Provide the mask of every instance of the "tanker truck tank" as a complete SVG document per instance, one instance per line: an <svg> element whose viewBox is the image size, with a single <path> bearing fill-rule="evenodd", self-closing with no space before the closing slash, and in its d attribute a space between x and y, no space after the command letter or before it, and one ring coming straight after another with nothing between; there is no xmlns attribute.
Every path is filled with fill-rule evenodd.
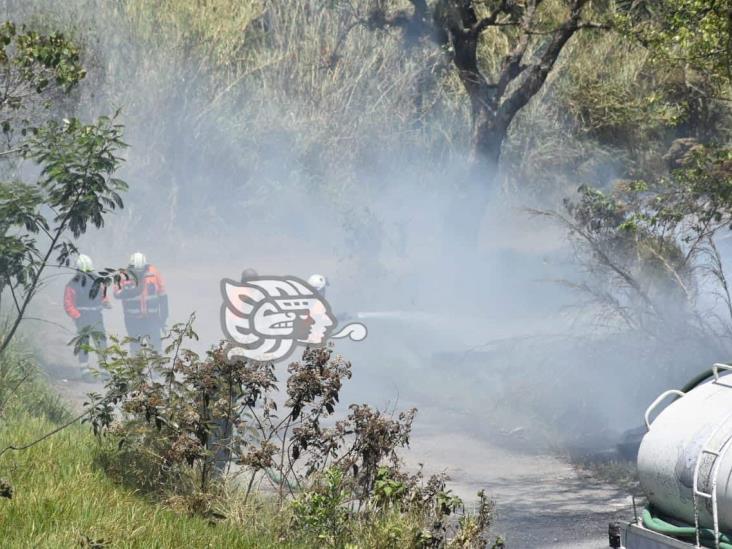
<svg viewBox="0 0 732 549"><path fill-rule="evenodd" d="M648 408L645 414L646 433L641 441L637 459L637 468L640 485L649 503L639 520L626 526L623 545L629 549L652 547L712 547L732 549L732 372L732 365L716 363L712 369L697 377L680 390L672 389L661 394Z"/></svg>

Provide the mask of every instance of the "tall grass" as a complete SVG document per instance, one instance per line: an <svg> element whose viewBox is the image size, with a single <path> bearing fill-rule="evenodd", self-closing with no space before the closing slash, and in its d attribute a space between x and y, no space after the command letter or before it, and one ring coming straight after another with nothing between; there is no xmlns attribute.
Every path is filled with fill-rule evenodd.
<svg viewBox="0 0 732 549"><path fill-rule="evenodd" d="M43 418L55 423L66 421L71 417L69 411L57 393L51 389L46 381L44 372L39 368L34 352L28 341L22 337L17 337L0 357L0 422L4 422L5 418L23 414Z"/></svg>
<svg viewBox="0 0 732 549"><path fill-rule="evenodd" d="M146 214L153 208L172 227L194 223L185 213L196 206L196 222L211 227L232 212L264 203L283 189L301 185L321 192L339 206L355 193L379 193L385 183L376 174L388 168L438 170L463 161L470 139L469 103L447 55L429 42L406 43L398 30L375 30L365 24L374 1L330 2L311 0L167 0L163 1L35 0L9 3L7 14L73 31L85 45L89 74L80 106L84 111L122 108L131 148L132 180L147 193ZM654 156L677 134L697 131L688 125L690 103L703 101L684 72L653 61L640 45L612 32L582 32L570 42L543 91L520 113L506 145L505 166L517 185L561 194L578 176L607 181L609 173L657 168L643 155ZM495 74L517 38L512 30L491 29L483 35L480 47L481 65L486 74ZM540 20L549 27L561 20L567 8L562 1L544 3ZM227 194L227 203L208 207L215 192ZM449 177L426 179L426 184L451 186ZM388 2L390 9L410 8L407 0ZM717 119L696 120L697 128Z"/></svg>
<svg viewBox="0 0 732 549"><path fill-rule="evenodd" d="M383 191L387 183L380 174L410 167L427 172L465 155L469 141L468 102L447 67L442 52L431 44L417 44L406 50L400 32L372 30L356 22L365 20L370 4L367 0L346 3L305 0L173 2L74 0L60 4L47 0L37 0L14 8L21 17L54 21L57 28L72 29L85 46L88 75L80 102L80 110L105 112L120 107L131 147L128 164L138 203L145 203L144 215L132 204L125 212L132 227L154 216L169 231L205 227L209 234L246 210L248 219L269 214L272 208L261 208L285 189L317 194L337 210L358 195L366 199ZM433 177L424 183L451 185L449 178L438 183Z"/></svg>
<svg viewBox="0 0 732 549"><path fill-rule="evenodd" d="M206 519L182 515L164 506L145 499L131 490L115 485L94 462L100 450L98 443L85 427L75 425L25 451L7 453L0 458L0 475L9 480L14 488L14 498L0 500L0 537L3 547L76 547L80 546L141 547L270 547L281 546L273 537L242 529L231 523L212 524ZM33 441L54 428L54 422L22 413L4 421L0 429L0 447Z"/></svg>

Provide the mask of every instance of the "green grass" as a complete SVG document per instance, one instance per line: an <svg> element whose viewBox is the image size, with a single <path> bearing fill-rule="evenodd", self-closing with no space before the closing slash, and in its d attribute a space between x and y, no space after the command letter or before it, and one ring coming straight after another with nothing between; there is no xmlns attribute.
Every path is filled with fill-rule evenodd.
<svg viewBox="0 0 732 549"><path fill-rule="evenodd" d="M42 438L74 419L69 409L50 386L36 362L30 344L20 340L0 360L0 481L8 481L14 492L12 498L0 497L0 548L29 547L39 548L76 547L99 548L188 548L349 547L355 549L398 549L420 546L423 529L432 519L423 514L428 510L389 508L376 512L350 513L336 529L318 526L324 519L320 509L296 520L293 506L287 501L283 506L267 489L257 490L247 499L241 484L233 480L222 485L216 484L211 492L202 495L183 478L177 479L175 488L140 481L146 470L145 456L120 452L114 436L95 438L89 425L74 423L50 436ZM2 451L10 446L22 447L38 441L27 449Z"/></svg>
<svg viewBox="0 0 732 549"><path fill-rule="evenodd" d="M232 518L217 523L176 511L164 504L114 482L100 465L109 454L109 442L96 440L88 425L75 424L26 450L5 452L0 458L0 478L9 481L14 491L12 499L0 498L0 548L22 547L54 548L81 547L147 548L190 547L227 547L238 548L283 546L276 542L276 514L259 502L246 508L231 508ZM19 340L7 350L0 362L0 451L10 445L21 446L33 442L68 421L73 417L54 390L49 386L37 365L31 345L27 341Z"/></svg>
<svg viewBox="0 0 732 549"><path fill-rule="evenodd" d="M148 500L131 490L115 485L94 462L99 450L98 443L85 426L75 425L25 451L5 453L0 459L0 476L10 481L14 489L14 498L0 500L0 537L3 547L76 547L80 546L139 547L273 547L282 545L262 531L250 532L227 521L214 524L204 519L177 513L161 504ZM51 422L22 413L3 421L0 431L0 447L30 442L54 428Z"/></svg>
<svg viewBox="0 0 732 549"><path fill-rule="evenodd" d="M3 549L19 547L50 548L68 547L129 548L215 548L324 547L324 540L291 529L289 506L277 510L275 502L261 496L244 506L240 492L233 491L217 502L216 509L227 517L218 523L185 512L192 506L179 498L172 498L163 503L114 481L100 464L107 462L111 449L105 441L100 442L92 435L88 426L75 424L26 450L6 452L0 459L0 478L10 481L15 492L12 499L0 498L0 545ZM349 519L347 539L358 549L415 547L415 534L421 529L419 517L395 512ZM10 444L18 446L32 442L59 425L44 417L36 417L18 407L0 419L0 450Z"/></svg>
<svg viewBox="0 0 732 549"><path fill-rule="evenodd" d="M0 457L0 480L10 481L14 492L12 498L0 498L0 545L2 549L19 547L50 548L84 547L93 548L216 548L321 547L327 543L316 535L293 529L290 505L280 506L265 494L257 494L244 504L242 491L232 484L210 499L199 495L167 497L164 493L144 493L125 483L124 467L111 439L96 439L89 426L76 423L25 450L4 452ZM37 440L67 422L73 417L37 369L33 370L14 351L1 362L0 394L5 404L0 411L0 451L9 446L23 446ZM345 537L360 549L413 547L420 524L419 517L395 512L349 518ZM225 518L215 522L207 519L201 511L211 508ZM29 370L31 374L23 384L16 384ZM134 464L127 462L127 468L135 468Z"/></svg>

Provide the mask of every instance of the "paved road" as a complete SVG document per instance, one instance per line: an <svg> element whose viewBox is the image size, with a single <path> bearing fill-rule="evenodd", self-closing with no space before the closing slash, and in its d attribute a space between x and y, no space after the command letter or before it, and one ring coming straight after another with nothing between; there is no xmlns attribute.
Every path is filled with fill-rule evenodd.
<svg viewBox="0 0 732 549"><path fill-rule="evenodd" d="M410 450L404 457L411 466L426 463L426 472L447 471L451 478L450 487L466 501L474 500L476 492L482 487L497 503L497 518L494 531L504 537L509 548L532 548L537 547L598 549L607 547L607 526L610 521L633 516L631 498L621 490L589 478L582 478L570 464L551 455L502 448L481 437L464 431L441 429L438 423L426 421L424 415L416 425ZM465 424L456 417L453 425Z"/></svg>

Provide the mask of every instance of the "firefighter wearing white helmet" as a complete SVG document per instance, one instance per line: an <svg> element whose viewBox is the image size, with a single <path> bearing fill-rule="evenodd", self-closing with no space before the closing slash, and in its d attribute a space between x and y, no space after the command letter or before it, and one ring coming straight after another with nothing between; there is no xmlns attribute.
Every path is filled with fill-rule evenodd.
<svg viewBox="0 0 732 549"><path fill-rule="evenodd" d="M325 297L326 289L330 284L328 280L324 275L318 274L314 274L309 277L307 281L308 285L312 287L321 297ZM340 313L335 315L336 319L339 321L345 321L351 319L352 317L349 313Z"/></svg>
<svg viewBox="0 0 732 549"><path fill-rule="evenodd" d="M122 279L114 291L115 298L122 300L125 323L129 337L135 339L131 344L131 352L136 354L139 349L141 341L145 340L157 351L161 350L161 336L168 317L168 299L163 280L157 268L149 264L144 254L140 252L136 252L130 255L128 270L129 277Z"/></svg>
<svg viewBox="0 0 732 549"><path fill-rule="evenodd" d="M141 272L147 264L147 260L144 254L140 252L136 252L130 255L129 266Z"/></svg>
<svg viewBox="0 0 732 549"><path fill-rule="evenodd" d="M90 338L94 340L94 344L97 348L106 347L106 333L103 320L103 309L110 307L109 299L105 287L94 284L93 272L94 268L92 259L88 255L80 254L77 259L75 265L77 271L70 281L66 284L64 292L64 308L66 313L75 323L80 344L84 346L90 342ZM88 352L82 347L79 351L78 358L80 363L88 363Z"/></svg>
<svg viewBox="0 0 732 549"><path fill-rule="evenodd" d="M94 271L93 261L89 256L84 254L80 254L76 261L76 269L83 273L90 273Z"/></svg>
<svg viewBox="0 0 732 549"><path fill-rule="evenodd" d="M317 274L312 274L308 279L308 284L320 294L323 295L325 294L325 290L328 285L328 282L324 275Z"/></svg>

